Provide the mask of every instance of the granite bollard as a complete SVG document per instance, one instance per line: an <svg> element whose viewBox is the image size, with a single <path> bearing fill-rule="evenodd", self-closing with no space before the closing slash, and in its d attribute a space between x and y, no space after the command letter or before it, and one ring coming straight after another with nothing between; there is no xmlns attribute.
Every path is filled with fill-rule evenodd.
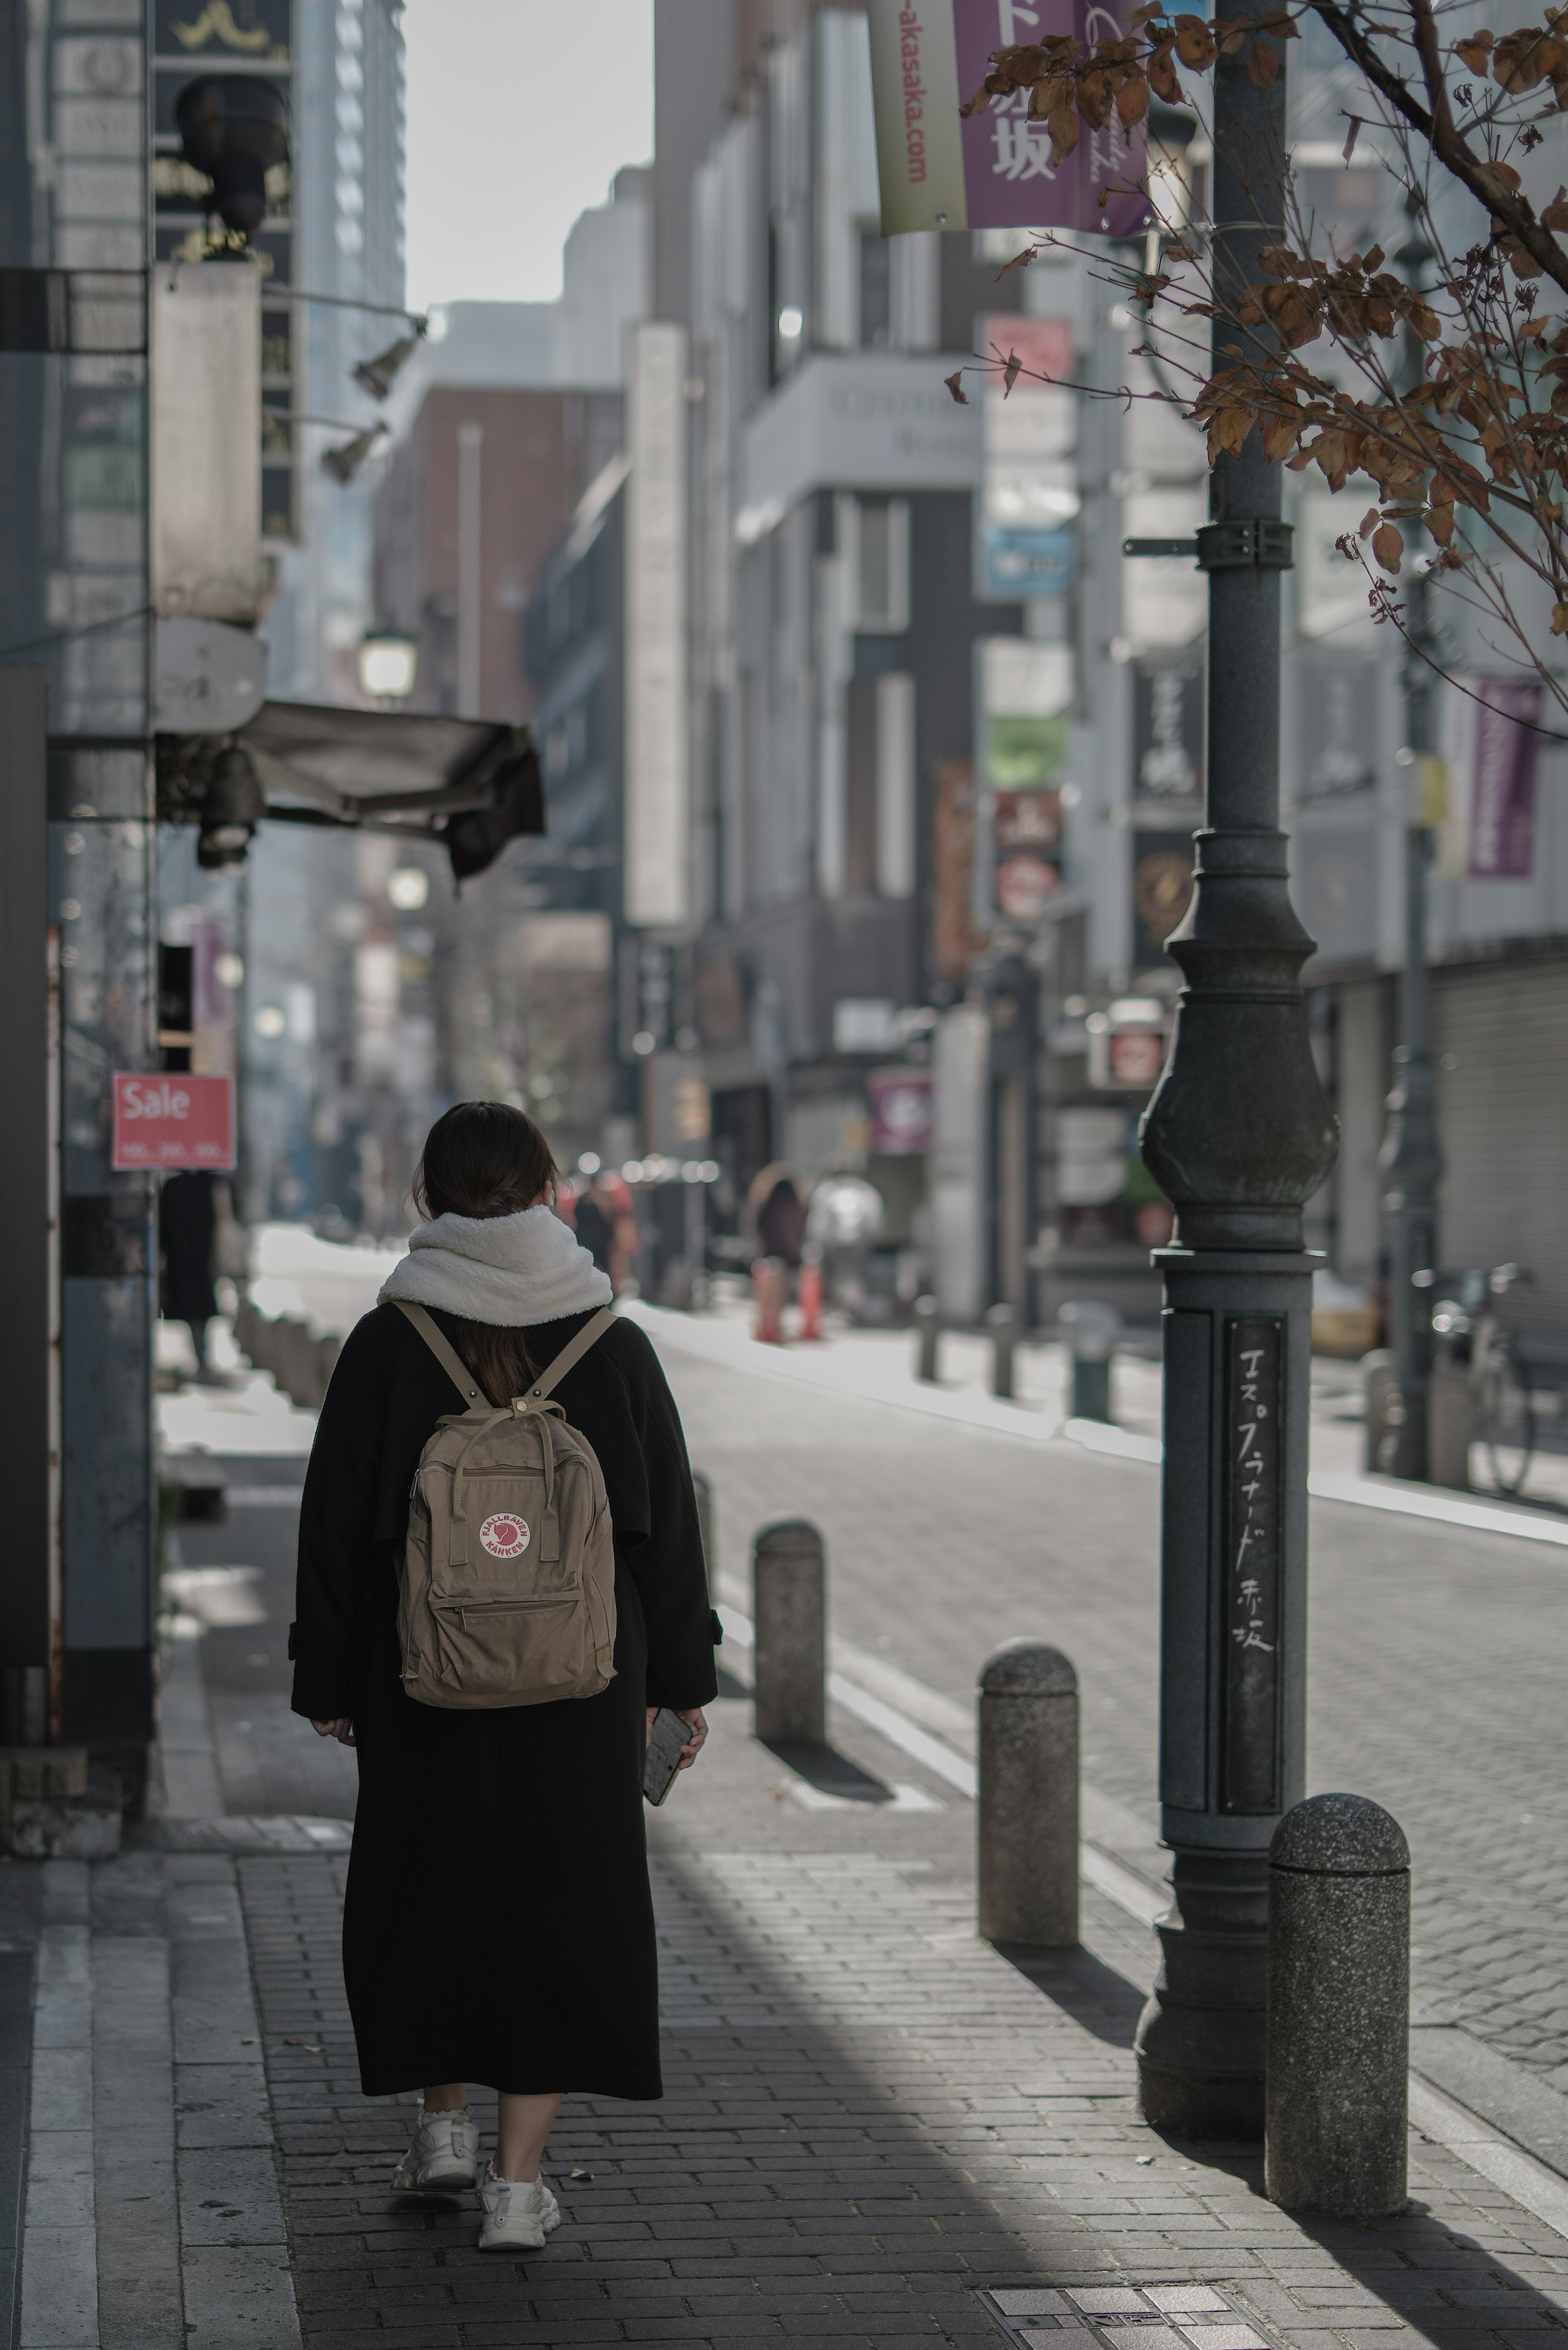
<svg viewBox="0 0 1568 2350"><path fill-rule="evenodd" d="M754 1725L757 1737L768 1742L826 1743L825 1549L820 1533L806 1521L781 1522L763 1530L756 1539L753 1555L754 1680Z"/></svg>
<svg viewBox="0 0 1568 2350"><path fill-rule="evenodd" d="M979 1931L989 1941L1043 1950L1074 1946L1079 1939L1079 1702L1075 1669L1060 1649L1021 1638L1006 1644L988 1659L980 1677Z"/></svg>
<svg viewBox="0 0 1568 2350"><path fill-rule="evenodd" d="M992 1338L993 1350L992 1392L999 1399L1013 1399L1015 1391L1015 1355L1020 1335L1018 1313L1012 1305L1002 1302L990 1306L985 1315L985 1325Z"/></svg>
<svg viewBox="0 0 1568 2350"><path fill-rule="evenodd" d="M1376 1803L1350 1794L1326 1794L1299 1803L1282 1820L1270 1846L1265 2113L1265 2189L1270 2199L1283 2207L1338 2216L1382 2216L1402 2211L1407 2203L1410 1855L1399 1825Z"/></svg>
<svg viewBox="0 0 1568 2350"><path fill-rule="evenodd" d="M917 1361L917 1378L922 1381L935 1383L939 1377L939 1349L941 1328L940 1310L938 1300L933 1295L924 1295L916 1299L913 1309L918 1333Z"/></svg>

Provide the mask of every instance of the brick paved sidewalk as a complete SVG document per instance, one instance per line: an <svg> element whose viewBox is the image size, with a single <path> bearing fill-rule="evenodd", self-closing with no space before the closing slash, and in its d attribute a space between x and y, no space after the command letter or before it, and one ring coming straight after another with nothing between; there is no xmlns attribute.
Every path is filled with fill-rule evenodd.
<svg viewBox="0 0 1568 2350"><path fill-rule="evenodd" d="M35 2071L35 2129L54 2128L57 2162L27 2208L32 2279L49 2277L43 2232L64 2223L54 2274L83 2289L77 2333L40 2311L27 2350L319 2350L327 2345L785 2341L1002 2343L1009 2313L1043 2341L1075 2313L1065 2293L1182 2283L1221 2287L1235 2324L1210 2330L1207 2349L1318 2350L1399 2350L1401 2338L1510 2350L1563 2324L1567 2240L1437 2144L1413 2143L1413 2213L1373 2227L1303 2228L1262 2199L1256 2151L1166 2142L1136 2121L1129 2039L1155 1957L1148 1931L1088 1888L1084 1950L1023 1974L973 1936L972 1809L941 1773L842 1706L830 1725L842 1766L804 1773L753 1741L742 1695L722 1700L711 1751L650 1828L663 1943L668 2097L657 2107L568 2102L548 2160L567 2219L545 2255L518 2262L477 2253L472 2206L408 2204L388 2189L414 2105L359 2097L337 1957L342 1853L307 1850L313 1822L281 1816L331 1809L332 1761L284 1711L289 1512L243 1506L231 1527L188 1529L190 1562L253 1560L261 1626L212 1628L198 1645L215 1760L182 1764L210 1814L162 1833L236 1851L143 1851L60 1887L76 1987L94 2001L93 2062ZM1058 1449L1050 1461L985 1432L784 1389L672 1353L669 1363L698 1459L718 1477L721 1566L734 1588L759 1523L805 1508L827 1527L836 1629L967 1714L975 1665L997 1638L1028 1628L1062 1639L1084 1674L1089 1776L1140 1813L1152 1778L1153 1471ZM1485 2025L1528 1959L1544 1968L1563 1902L1548 1804L1535 1803L1554 1562L1339 1510L1314 1513L1314 1751L1342 1780L1387 1800L1426 1847L1423 1938ZM1147 2316L1101 2350L1200 2350ZM153 1985L140 2042L119 2043L129 1982ZM957 1524L976 1546L956 1625L950 1576ZM1511 1881L1528 1906L1498 1934L1497 1892ZM1550 2023L1545 1986L1517 2010ZM96 2318L85 2306L97 2231Z"/></svg>
<svg viewBox="0 0 1568 2350"><path fill-rule="evenodd" d="M1128 2042L1151 1955L1147 1935L1091 1893L1085 1950L1022 1972L975 1939L967 1854L972 1814L928 1784L925 1808L796 1797L795 1773L749 1736L749 1707L722 1700L705 1762L652 1825L666 2015L667 2098L653 2107L569 2099L546 2162L566 2216L545 2254L518 2261L477 2253L472 2209L395 2199L387 2185L414 2106L358 2096L336 1953L341 1859L244 1857L236 1864L253 1959L304 2341L309 2350L406 2344L415 2350L650 2341L715 2346L773 2338L805 2345L1002 2342L1005 2331L979 2295L1141 2281L1220 2283L1267 2341L1295 2350L1391 2350L1417 2338L1449 2350L1524 2350L1523 2338L1568 2323L1568 2242L1438 2147L1413 2144L1413 2211L1393 2223L1303 2225L1262 2200L1257 2150L1193 2146L1157 2137L1135 2119ZM917 1771L856 1722L835 1721L835 1740L873 1780ZM1057 2301L1020 2338L1044 2340L1073 2304ZM1218 2350L1245 2350L1245 2329L1225 2336ZM1147 2350L1187 2350L1169 2332Z"/></svg>

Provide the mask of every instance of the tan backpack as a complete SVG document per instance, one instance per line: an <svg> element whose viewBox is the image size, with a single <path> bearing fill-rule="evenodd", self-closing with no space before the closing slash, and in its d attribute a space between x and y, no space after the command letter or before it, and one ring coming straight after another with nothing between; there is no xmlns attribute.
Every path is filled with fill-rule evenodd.
<svg viewBox="0 0 1568 2350"><path fill-rule="evenodd" d="M548 1399L554 1388L613 1323L604 1307L565 1348L527 1394L494 1409L425 1307L395 1300L471 1405L464 1413L443 1417L423 1449L411 1490L408 1532L400 1564L399 1623L404 1690L419 1702L450 1710L518 1707L596 1695L612 1679L616 1614L612 1529L603 1474L591 1447Z"/></svg>

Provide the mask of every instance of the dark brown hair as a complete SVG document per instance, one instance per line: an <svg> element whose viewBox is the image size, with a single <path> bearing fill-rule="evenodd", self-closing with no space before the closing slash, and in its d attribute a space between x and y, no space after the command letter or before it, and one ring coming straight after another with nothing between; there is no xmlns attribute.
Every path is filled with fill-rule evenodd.
<svg viewBox="0 0 1568 2350"><path fill-rule="evenodd" d="M521 1109L504 1102L483 1101L455 1104L431 1128L413 1179L411 1196L427 1220L449 1213L482 1220L517 1213L535 1204L560 1173L543 1133ZM501 1402L522 1392L536 1375L523 1330L452 1315L453 1344L493 1402Z"/></svg>

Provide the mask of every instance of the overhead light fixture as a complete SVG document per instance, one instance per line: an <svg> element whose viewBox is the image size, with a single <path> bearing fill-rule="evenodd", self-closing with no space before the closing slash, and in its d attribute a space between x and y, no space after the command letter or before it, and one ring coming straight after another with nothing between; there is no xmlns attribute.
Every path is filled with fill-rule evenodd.
<svg viewBox="0 0 1568 2350"><path fill-rule="evenodd" d="M800 338L804 328L804 314L800 307L791 305L781 309L778 317L778 332L781 339L791 343Z"/></svg>
<svg viewBox="0 0 1568 2350"><path fill-rule="evenodd" d="M251 760L244 752L233 745L219 755L201 806L197 854L198 864L204 870L218 872L236 871L243 866L250 842L265 811L264 795Z"/></svg>
<svg viewBox="0 0 1568 2350"><path fill-rule="evenodd" d="M213 182L212 205L230 231L246 242L262 223L266 210L266 171L289 160L288 105L278 82L263 76L217 75L203 77L186 85L176 98L174 112L185 161Z"/></svg>
<svg viewBox="0 0 1568 2350"><path fill-rule="evenodd" d="M352 380L375 400L385 400L399 373L415 349L425 330L423 321L418 321L414 333L400 338L380 354L360 361L351 370Z"/></svg>
<svg viewBox="0 0 1568 2350"><path fill-rule="evenodd" d="M367 633L359 647L358 662L359 689L368 700L386 703L406 702L412 694L418 671L418 645L415 639L394 629L377 629Z"/></svg>
<svg viewBox="0 0 1568 2350"><path fill-rule="evenodd" d="M323 451L321 461L323 470L342 484L351 483L373 451L379 440L391 429L380 420L357 435L347 443Z"/></svg>
<svg viewBox="0 0 1568 2350"><path fill-rule="evenodd" d="M410 912L422 909L428 901L430 891L430 878L424 868L411 866L394 868L388 878L387 893L389 903L399 911Z"/></svg>

